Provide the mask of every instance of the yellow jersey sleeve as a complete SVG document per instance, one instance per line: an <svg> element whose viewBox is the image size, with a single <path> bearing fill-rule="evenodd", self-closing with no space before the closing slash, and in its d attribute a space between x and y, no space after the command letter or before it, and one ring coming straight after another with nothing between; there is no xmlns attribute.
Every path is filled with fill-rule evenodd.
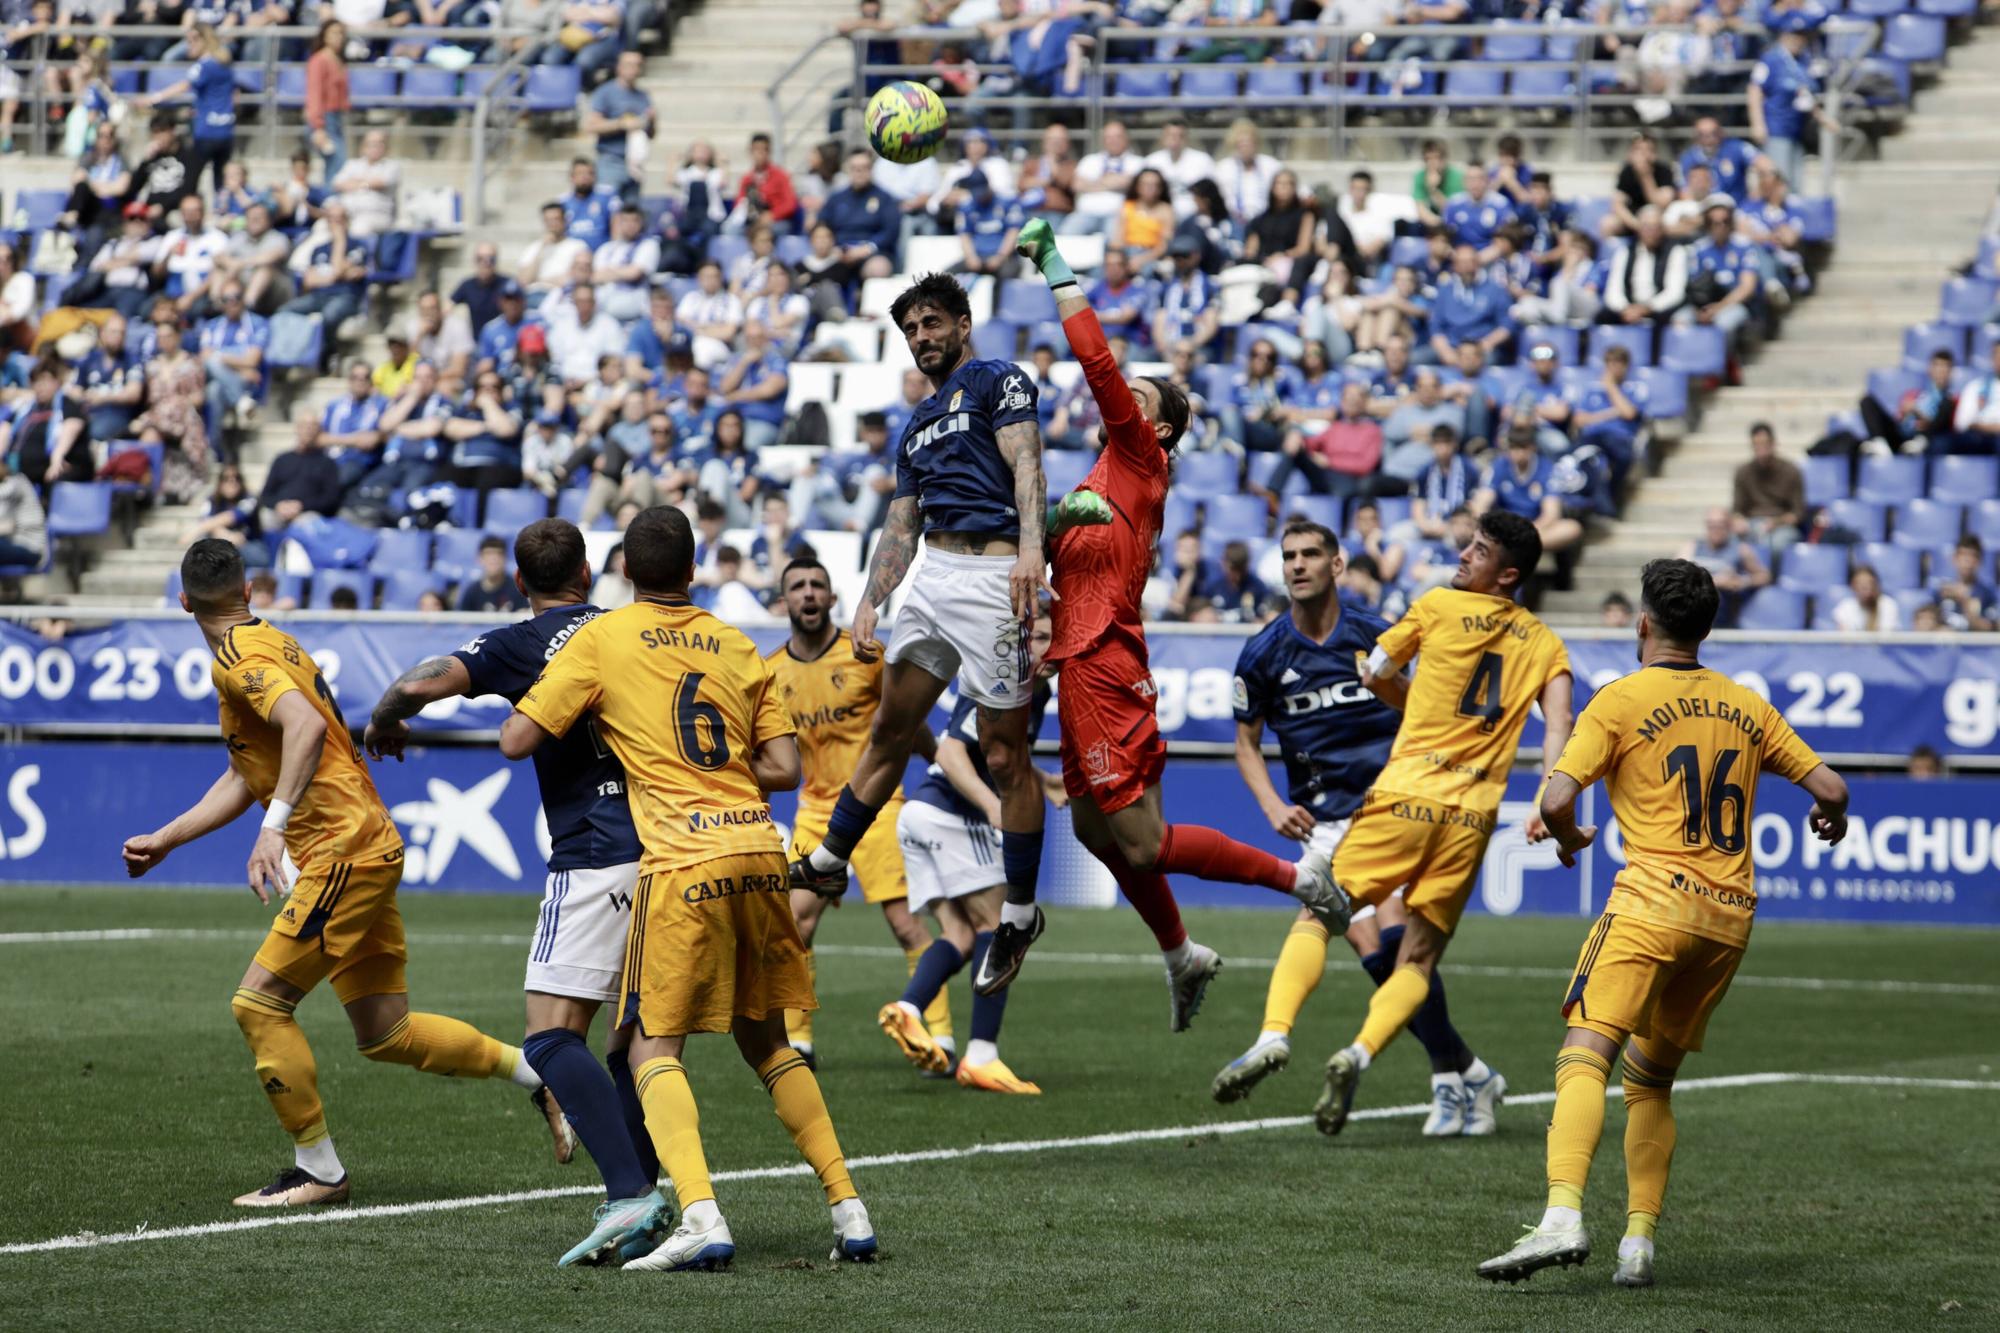
<svg viewBox="0 0 2000 1333"><path fill-rule="evenodd" d="M1428 593L1407 609L1404 616L1377 637L1376 646L1399 666L1406 665L1420 650L1427 622L1436 603Z"/></svg>
<svg viewBox="0 0 2000 1333"><path fill-rule="evenodd" d="M1796 784L1824 762L1811 747L1800 738L1781 713L1773 706L1766 704L1765 739L1762 749L1762 770Z"/></svg>
<svg viewBox="0 0 2000 1333"><path fill-rule="evenodd" d="M1599 692L1577 718L1571 735L1553 769L1569 776L1581 786L1587 787L1600 780L1610 768L1616 754L1620 737L1626 733L1619 695L1613 686Z"/></svg>
<svg viewBox="0 0 2000 1333"><path fill-rule="evenodd" d="M599 636L594 632L603 616L582 625L544 668L541 675L515 708L554 737L566 735L579 717L599 704L602 677L599 668Z"/></svg>
<svg viewBox="0 0 2000 1333"><path fill-rule="evenodd" d="M299 688L286 671L286 664L262 645L245 642L243 650L233 656L233 664L217 669L218 694L231 703L253 712L260 719L268 723L278 699Z"/></svg>
<svg viewBox="0 0 2000 1333"><path fill-rule="evenodd" d="M756 701L752 730L752 750L771 740L783 736L796 734L796 728L784 709L780 694L767 662L760 658L755 660L759 680L751 683Z"/></svg>

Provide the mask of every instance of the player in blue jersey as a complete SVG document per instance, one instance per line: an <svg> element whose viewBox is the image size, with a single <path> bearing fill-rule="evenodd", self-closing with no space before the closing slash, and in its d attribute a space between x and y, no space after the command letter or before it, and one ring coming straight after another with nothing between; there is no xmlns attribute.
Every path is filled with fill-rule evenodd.
<svg viewBox="0 0 2000 1333"><path fill-rule="evenodd" d="M660 1170L626 1056L630 1027L613 1031L603 1067L590 1054L587 1038L599 1006L618 997L640 853L621 766L586 725L538 747L533 758L550 839L549 873L526 973L526 1057L554 1095L604 1177L607 1195L592 1233L562 1257L558 1266L634 1258L651 1251L672 1221L668 1206L654 1184ZM515 540L516 581L532 607L530 618L480 635L450 655L432 658L402 673L377 703L363 739L370 756L401 758L411 734L408 720L433 701L495 694L517 703L576 630L603 612L587 602L592 576L581 531L562 519L543 519L525 526Z"/></svg>
<svg viewBox="0 0 2000 1333"><path fill-rule="evenodd" d="M1275 830L1330 858L1386 760L1397 732L1406 680L1399 675L1364 684L1360 668L1388 623L1339 599L1335 585L1345 563L1333 532L1307 520L1292 520L1280 538L1290 609L1247 642L1238 660L1234 684L1237 765ZM1241 1100L1264 1078L1287 1067L1292 1026L1325 970L1329 932L1310 911L1301 911L1285 941L1271 980L1262 1028L1254 1045L1215 1076L1211 1091L1219 1103ZM1505 1080L1470 1051L1451 1025L1442 982L1434 972L1425 1005L1412 1025L1432 1062L1432 1107L1422 1132L1431 1137L1492 1134ZM1378 987L1394 972L1407 916L1400 899L1392 897L1374 911L1356 914L1345 937ZM1266 723L1276 732L1288 780L1284 798L1274 788L1260 745Z"/></svg>
<svg viewBox="0 0 2000 1333"><path fill-rule="evenodd" d="M1043 788L1030 761L1029 704L1032 686L1027 639L1040 595L1048 588L1044 541L1046 487L1034 379L1011 362L973 357L969 299L961 286L946 274L919 277L892 305L890 315L934 393L913 408L898 447L898 481L851 633L856 655L866 660L883 651L875 636L878 612L916 563L920 538L924 557L891 633L882 698L867 746L839 796L820 845L791 866L791 885L831 896L845 892L848 859L896 788L929 711L953 679L978 708L978 740L1001 798L1002 862L1008 887L999 925L973 980L976 993L990 994L1009 984L1044 923L1035 899L1043 839Z"/></svg>
<svg viewBox="0 0 2000 1333"><path fill-rule="evenodd" d="M977 705L963 694L953 706L947 727L937 739L935 759L920 782L908 789L897 822L911 912L930 910L941 933L920 956L902 997L882 1007L877 1022L914 1065L937 1072L945 1069L949 1054L931 1036L923 1017L951 978L970 960L976 972L998 924L1005 873L998 821L1002 811L998 790L978 746ZM997 1043L1008 991L974 995L970 1040L954 1075L964 1087L1008 1094L1039 1095L1038 1085L1019 1078L1000 1058ZM1030 638L1030 667L1039 666L1052 640L1052 619L1043 611L1034 622ZM1050 686L1041 682L1032 692L1030 736L1038 732L1051 698ZM1049 798L1060 808L1068 801L1059 775L1039 774Z"/></svg>

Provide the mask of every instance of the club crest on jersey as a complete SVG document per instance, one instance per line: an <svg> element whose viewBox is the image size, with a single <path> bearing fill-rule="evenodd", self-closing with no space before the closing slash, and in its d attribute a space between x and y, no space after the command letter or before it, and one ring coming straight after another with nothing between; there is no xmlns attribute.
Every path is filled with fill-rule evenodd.
<svg viewBox="0 0 2000 1333"><path fill-rule="evenodd" d="M1110 767L1110 753L1108 741L1100 740L1091 746L1084 755L1084 764L1087 771L1094 776L1099 776L1107 773Z"/></svg>
<svg viewBox="0 0 2000 1333"><path fill-rule="evenodd" d="M830 675L830 683L833 689L837 692L844 690L844 672L835 669Z"/></svg>
<svg viewBox="0 0 2000 1333"><path fill-rule="evenodd" d="M955 391L946 409L950 412L957 412L961 407L964 396L964 390L960 389Z"/></svg>

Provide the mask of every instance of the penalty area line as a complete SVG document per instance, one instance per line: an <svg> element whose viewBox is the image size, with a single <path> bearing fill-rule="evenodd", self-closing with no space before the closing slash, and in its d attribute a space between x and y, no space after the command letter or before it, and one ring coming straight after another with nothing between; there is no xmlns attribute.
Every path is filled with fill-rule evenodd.
<svg viewBox="0 0 2000 1333"><path fill-rule="evenodd" d="M602 1194L600 1186L570 1186L378 1205L257 1216L209 1223L112 1233L82 1232L40 1241L0 1244L0 1255L27 1254L229 1234L285 1226L331 1224L449 1212ZM1084 1136L1010 1141L882 1154L848 1158L849 1169L868 1169L996 1156L1030 1155L1178 1139L1216 1137L1302 1128L1312 1123L1312 1117L1300 1115L1119 1131ZM1734 1089L1780 1085L1815 1084L1885 1088L2000 1092L2000 1081L1885 1076L1765 1072L1680 1080L1674 1086L1679 1092ZM812 1175L810 1166L799 1163L716 1172L711 1177L717 1183ZM1361 1109L1348 1119L1360 1122L1426 1115L1428 1103ZM1554 1091L1508 1095L1508 1105L1527 1106L1553 1103ZM1607 1087L1607 1099L1622 1097L1621 1087Z"/></svg>

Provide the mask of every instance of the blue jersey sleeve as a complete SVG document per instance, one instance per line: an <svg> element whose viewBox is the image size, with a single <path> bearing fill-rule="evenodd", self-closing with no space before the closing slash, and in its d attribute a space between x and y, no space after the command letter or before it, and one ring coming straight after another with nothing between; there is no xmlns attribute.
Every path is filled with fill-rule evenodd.
<svg viewBox="0 0 2000 1333"><path fill-rule="evenodd" d="M521 630L524 626L510 626L478 636L449 655L463 664L471 683L467 696L498 695L516 702L537 679L543 666L543 645Z"/></svg>
<svg viewBox="0 0 2000 1333"><path fill-rule="evenodd" d="M1008 363L993 363L989 369L985 389L991 424L996 433L1004 427L1025 422L1032 425L1039 425L1037 406L1038 392L1032 376Z"/></svg>
<svg viewBox="0 0 2000 1333"><path fill-rule="evenodd" d="M1263 668L1263 638L1261 634L1247 642L1239 656L1232 684L1232 708L1235 719L1242 723L1262 722L1266 718L1268 706L1268 683Z"/></svg>

